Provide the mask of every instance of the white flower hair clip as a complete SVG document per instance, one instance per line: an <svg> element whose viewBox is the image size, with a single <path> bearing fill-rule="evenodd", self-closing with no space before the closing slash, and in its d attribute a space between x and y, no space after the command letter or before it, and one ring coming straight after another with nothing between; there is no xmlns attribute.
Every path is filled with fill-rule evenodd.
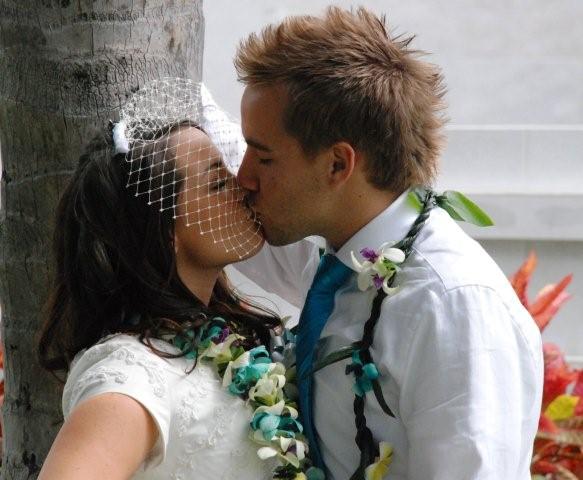
<svg viewBox="0 0 583 480"><path fill-rule="evenodd" d="M378 289L382 288L387 295L393 295L398 289L398 287L390 287L389 282L396 272L400 270L399 265L404 262L406 257L404 252L400 249L392 247L390 243L385 243L376 251L370 248L363 248L360 253L364 259L362 263L358 261L353 250L351 253L352 262L355 269L358 273L358 286L361 291L365 291L372 287Z"/></svg>
<svg viewBox="0 0 583 480"><path fill-rule="evenodd" d="M129 151L129 141L126 135L126 122L122 120L114 124L112 134L114 147L115 149L115 155L120 153L127 154Z"/></svg>

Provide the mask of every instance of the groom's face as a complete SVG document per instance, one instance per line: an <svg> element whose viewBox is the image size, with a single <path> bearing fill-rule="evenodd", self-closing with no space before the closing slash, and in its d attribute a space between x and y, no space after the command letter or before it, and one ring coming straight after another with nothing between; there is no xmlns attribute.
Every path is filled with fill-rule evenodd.
<svg viewBox="0 0 583 480"><path fill-rule="evenodd" d="M249 204L257 213L267 240L271 245L285 245L299 240L309 235L318 234L326 221L324 208L326 195L325 186L325 152L314 156L306 156L299 142L285 131L283 123L283 115L287 100L286 89L282 86L257 86L249 85L243 95L241 110L243 134L248 145L238 176L239 184L248 191Z"/></svg>

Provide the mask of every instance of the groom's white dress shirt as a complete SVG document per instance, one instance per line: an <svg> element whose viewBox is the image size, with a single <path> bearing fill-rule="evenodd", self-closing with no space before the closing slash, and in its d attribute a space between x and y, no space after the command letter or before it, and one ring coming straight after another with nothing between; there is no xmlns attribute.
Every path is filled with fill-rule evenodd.
<svg viewBox="0 0 583 480"><path fill-rule="evenodd" d="M469 238L443 210L435 207L414 245L414 250L395 279L400 291L384 300L370 353L381 374L380 382L386 401L397 417L392 419L382 411L372 392L367 395L365 411L367 422L376 440L392 443L394 452L387 479L399 480L528 480L532 446L539 419L542 391L543 369L541 338L535 323L519 302L505 276L478 243ZM355 442L353 376L344 374L348 360L325 367L314 375L314 417L323 457L332 479L347 480L358 466L359 452ZM304 241L285 247L265 247L257 257L236 265L237 269L268 291L275 293L301 308L318 263L318 248ZM336 293L334 309L321 335L324 355L360 339L377 290L359 291L356 274ZM384 242L402 240L418 215L407 202L406 193L352 237L336 254L341 261L353 269L350 254L366 247L377 249Z"/></svg>

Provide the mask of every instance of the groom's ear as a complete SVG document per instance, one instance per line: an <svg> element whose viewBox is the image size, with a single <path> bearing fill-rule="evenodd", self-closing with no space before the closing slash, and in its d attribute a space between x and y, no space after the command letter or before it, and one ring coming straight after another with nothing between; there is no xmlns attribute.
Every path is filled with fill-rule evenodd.
<svg viewBox="0 0 583 480"><path fill-rule="evenodd" d="M358 160L358 155L354 148L347 142L337 142L329 148L327 157L328 165L328 181L331 186L341 186L352 176Z"/></svg>

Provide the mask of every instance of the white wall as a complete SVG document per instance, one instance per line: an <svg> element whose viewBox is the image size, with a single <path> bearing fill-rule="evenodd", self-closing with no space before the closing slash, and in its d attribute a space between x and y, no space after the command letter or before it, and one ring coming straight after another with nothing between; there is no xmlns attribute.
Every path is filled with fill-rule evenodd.
<svg viewBox="0 0 583 480"><path fill-rule="evenodd" d="M545 339L559 344L570 356L583 358L583 27L583 3L579 0L495 0L488 2L473 0L411 0L407 2L392 0L362 0L358 3L339 1L333 3L341 6L362 5L386 14L390 24L397 33L416 33L415 47L433 52L430 59L442 66L449 90L449 143L443 157L439 189L454 188L470 194L494 217L497 226L487 231L467 230L477 237L508 274L514 272L532 247L539 253L540 264L532 282L531 293L571 272L576 276L569 291L574 295L545 333ZM204 77L219 103L238 118L242 87L236 81L232 61L238 41L249 33L291 14L321 12L330 2L319 0L276 1L272 0L206 0L205 5L206 28Z"/></svg>

